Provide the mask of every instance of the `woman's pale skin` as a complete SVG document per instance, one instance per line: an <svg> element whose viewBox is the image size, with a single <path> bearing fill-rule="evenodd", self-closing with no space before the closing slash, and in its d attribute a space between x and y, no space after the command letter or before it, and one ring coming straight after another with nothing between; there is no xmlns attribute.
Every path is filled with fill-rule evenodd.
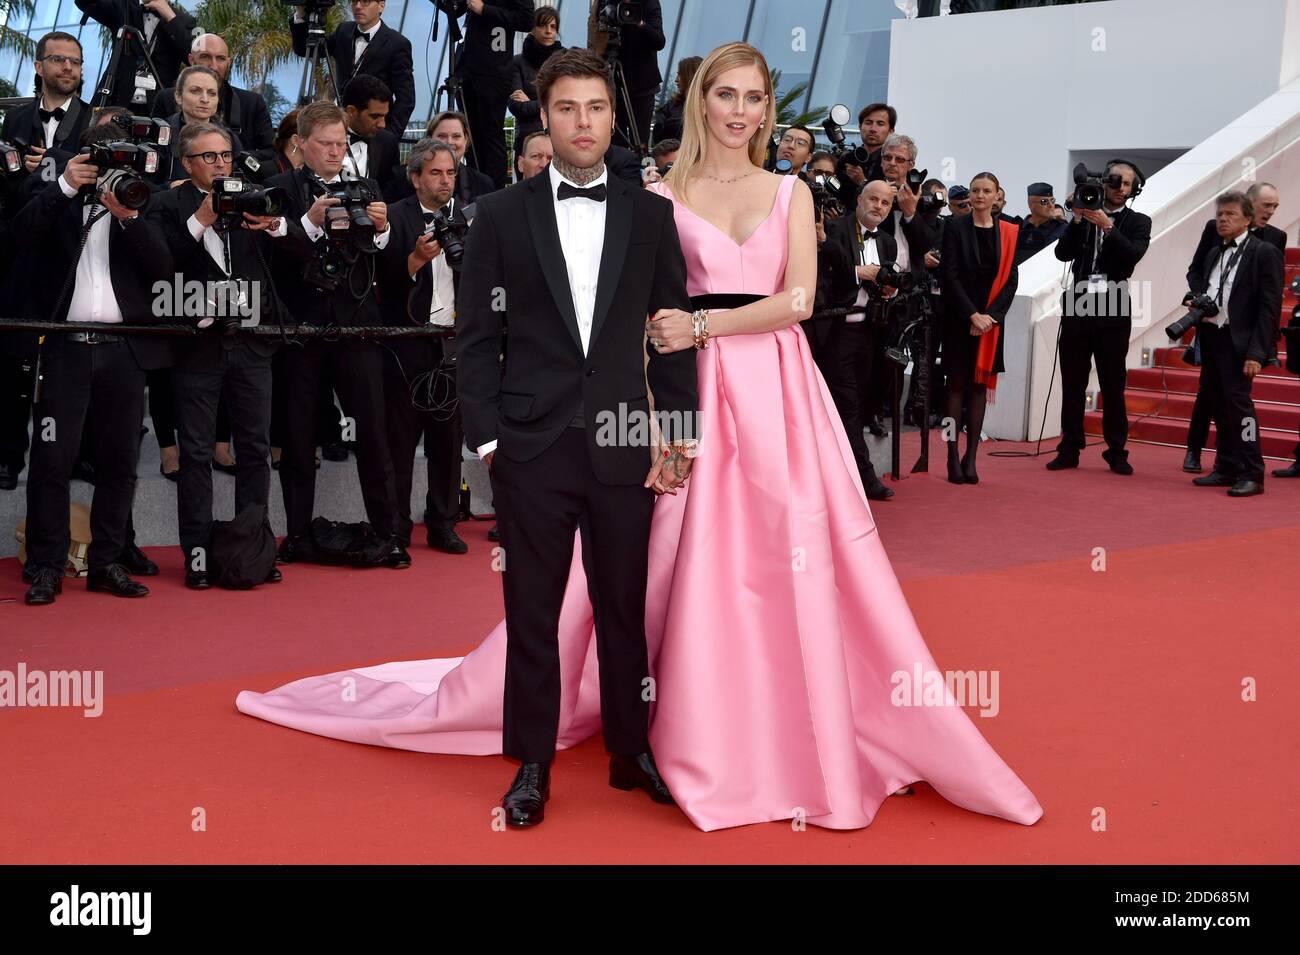
<svg viewBox="0 0 1300 955"><path fill-rule="evenodd" d="M215 116L219 102L217 82L213 77L202 74L194 74L187 78L183 89L178 89L175 94L184 123L207 122Z"/></svg>
<svg viewBox="0 0 1300 955"><path fill-rule="evenodd" d="M768 97L764 76L755 64L723 72L705 97L706 148L704 157L689 182L687 208L731 238L739 247L771 216L779 187L785 177L763 170L751 161L748 147L753 135L771 132L759 126L766 116ZM791 200L788 227L788 257L783 290L754 303L708 316L708 331L711 338L776 331L793 325L812 314L816 279L816 233L812 195L806 184L796 179ZM676 309L659 309L647 324L648 335L662 354L694 347L691 313Z"/></svg>
<svg viewBox="0 0 1300 955"><path fill-rule="evenodd" d="M994 223L992 209L998 190L990 179L976 178L970 185L970 201L973 224L979 227L992 227ZM970 335L981 336L996 324L992 317L985 313L973 313L970 319L971 323Z"/></svg>

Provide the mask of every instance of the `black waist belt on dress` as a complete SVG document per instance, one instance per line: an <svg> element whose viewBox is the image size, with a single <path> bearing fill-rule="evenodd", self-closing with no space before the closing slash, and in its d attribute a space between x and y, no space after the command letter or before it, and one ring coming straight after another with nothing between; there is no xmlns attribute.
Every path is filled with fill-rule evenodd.
<svg viewBox="0 0 1300 955"><path fill-rule="evenodd" d="M769 296L747 293L711 293L690 297L692 310L729 309L738 308L761 300Z"/></svg>

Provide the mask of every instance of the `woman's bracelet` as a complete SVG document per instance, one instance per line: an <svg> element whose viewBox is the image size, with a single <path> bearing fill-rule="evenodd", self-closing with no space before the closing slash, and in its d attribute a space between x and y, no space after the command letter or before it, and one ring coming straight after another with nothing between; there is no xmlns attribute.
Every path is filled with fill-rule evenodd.
<svg viewBox="0 0 1300 955"><path fill-rule="evenodd" d="M692 313L693 333L693 344L696 349L704 349L708 347L709 336L708 325L708 311L700 309Z"/></svg>

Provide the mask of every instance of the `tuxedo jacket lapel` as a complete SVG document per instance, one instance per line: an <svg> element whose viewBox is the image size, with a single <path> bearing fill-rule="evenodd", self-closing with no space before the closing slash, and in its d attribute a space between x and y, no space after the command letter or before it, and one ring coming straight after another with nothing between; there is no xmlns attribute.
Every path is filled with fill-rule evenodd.
<svg viewBox="0 0 1300 955"><path fill-rule="evenodd" d="M630 238L632 200L628 193L628 186L620 179L609 176L607 188L605 232L594 307L591 342L596 340L610 306L621 275Z"/></svg>
<svg viewBox="0 0 1300 955"><path fill-rule="evenodd" d="M82 105L78 97L74 95L65 106L65 113L57 127L54 139L54 145L59 148L64 148L67 141L72 135L76 129ZM39 124L39 113L36 120Z"/></svg>
<svg viewBox="0 0 1300 955"><path fill-rule="evenodd" d="M549 175L539 175L528 180L528 188L525 198L525 215L542 271L555 303L577 347L582 351L582 344L576 316L576 311L568 281L567 265L560 242Z"/></svg>

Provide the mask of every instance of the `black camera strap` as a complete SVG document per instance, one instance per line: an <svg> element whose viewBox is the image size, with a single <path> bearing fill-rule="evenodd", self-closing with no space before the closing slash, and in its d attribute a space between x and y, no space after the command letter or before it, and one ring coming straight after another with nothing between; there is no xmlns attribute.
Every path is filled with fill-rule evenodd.
<svg viewBox="0 0 1300 955"><path fill-rule="evenodd" d="M1223 298L1224 290L1230 279L1238 261L1252 237L1247 231L1226 264L1222 264L1223 256L1226 251L1226 247L1221 245L1218 259L1216 264L1220 265L1219 286L1215 298L1215 304L1221 308L1223 307Z"/></svg>

